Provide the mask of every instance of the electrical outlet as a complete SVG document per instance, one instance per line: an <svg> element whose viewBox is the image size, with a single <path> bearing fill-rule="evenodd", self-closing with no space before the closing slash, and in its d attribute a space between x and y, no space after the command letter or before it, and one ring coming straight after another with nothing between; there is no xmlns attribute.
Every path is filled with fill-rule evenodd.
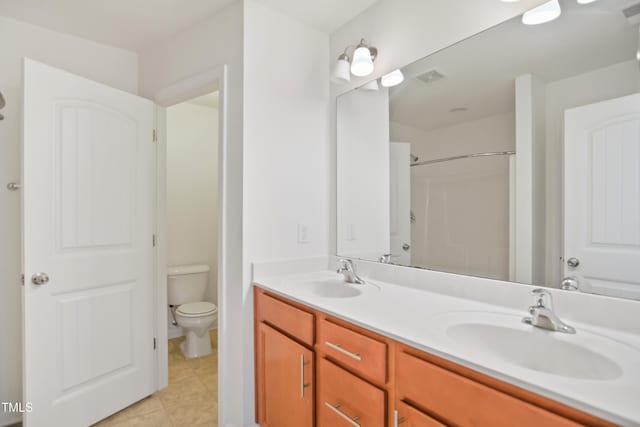
<svg viewBox="0 0 640 427"><path fill-rule="evenodd" d="M298 224L297 234L298 238L298 243L303 244L309 243L308 242L308 228L306 225L302 224Z"/></svg>

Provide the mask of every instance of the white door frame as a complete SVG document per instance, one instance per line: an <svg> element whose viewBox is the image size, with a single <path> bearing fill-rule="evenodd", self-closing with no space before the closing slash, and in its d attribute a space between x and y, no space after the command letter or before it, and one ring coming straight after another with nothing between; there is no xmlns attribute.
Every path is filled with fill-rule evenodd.
<svg viewBox="0 0 640 427"><path fill-rule="evenodd" d="M224 343L227 332L227 326L225 321L227 302L227 279L228 263L225 250L227 239L227 221L225 207L226 192L225 187L227 172L224 161L228 146L227 133L227 65L203 72L164 88L156 93L154 100L159 107L156 120L157 138L157 238L156 259L157 289L157 327L156 336L158 340L156 379L157 390L166 387L168 383L168 339L167 306L167 249L166 208L166 107L219 90L218 127L219 148L218 163L218 264L217 277L218 313L218 341ZM219 357L218 368L220 372L225 372L227 358L224 354ZM220 403L226 395L222 388L223 382L219 374L218 386ZM218 409L222 411L223 405L219 404ZM222 353L226 352L223 345Z"/></svg>

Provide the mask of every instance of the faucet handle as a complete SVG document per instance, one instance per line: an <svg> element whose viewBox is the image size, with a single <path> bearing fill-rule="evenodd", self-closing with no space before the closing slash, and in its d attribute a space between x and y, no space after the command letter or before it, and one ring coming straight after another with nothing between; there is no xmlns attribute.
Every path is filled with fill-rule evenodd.
<svg viewBox="0 0 640 427"><path fill-rule="evenodd" d="M536 303L535 308L546 308L552 311L553 306L552 294L546 290L541 288L537 288L532 291L532 293L536 298ZM545 304L545 296L547 299L549 303Z"/></svg>

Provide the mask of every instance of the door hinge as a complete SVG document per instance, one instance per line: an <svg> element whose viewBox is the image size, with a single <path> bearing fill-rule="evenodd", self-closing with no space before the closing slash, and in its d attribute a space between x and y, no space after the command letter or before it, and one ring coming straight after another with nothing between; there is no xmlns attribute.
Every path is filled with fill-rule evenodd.
<svg viewBox="0 0 640 427"><path fill-rule="evenodd" d="M153 339L153 349L156 350L157 348L157 339L155 336Z"/></svg>
<svg viewBox="0 0 640 427"><path fill-rule="evenodd" d="M25 275L23 274L21 274L21 286L24 286L25 280Z"/></svg>
<svg viewBox="0 0 640 427"><path fill-rule="evenodd" d="M153 234L152 241L153 248L154 247L156 247L157 243L157 238L155 234Z"/></svg>
<svg viewBox="0 0 640 427"><path fill-rule="evenodd" d="M152 140L153 142L157 142L157 132L155 128L153 131L153 136Z"/></svg>

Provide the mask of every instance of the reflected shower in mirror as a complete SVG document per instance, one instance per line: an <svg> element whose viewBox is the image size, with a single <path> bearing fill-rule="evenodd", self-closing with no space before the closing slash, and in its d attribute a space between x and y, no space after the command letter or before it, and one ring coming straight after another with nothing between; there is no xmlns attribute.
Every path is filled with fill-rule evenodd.
<svg viewBox="0 0 640 427"><path fill-rule="evenodd" d="M639 17L627 0L602 0L584 5L568 0L560 2L564 13L555 21L539 26L525 26L520 16L404 67L404 82L391 88L368 84L340 96L337 105L337 255L468 275L640 299L640 143L640 69L638 63Z"/></svg>

